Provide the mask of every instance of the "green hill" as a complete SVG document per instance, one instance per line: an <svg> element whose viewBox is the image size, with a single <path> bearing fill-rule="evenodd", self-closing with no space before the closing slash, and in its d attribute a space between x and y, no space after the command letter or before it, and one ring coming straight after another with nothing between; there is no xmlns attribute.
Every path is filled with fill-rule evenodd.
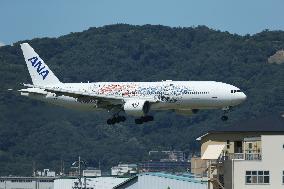
<svg viewBox="0 0 284 189"><path fill-rule="evenodd" d="M98 166L99 161L105 169L120 162L136 162L147 159L147 151L155 149L173 149L186 151L188 154L199 151L199 146L195 139L200 135L211 129L221 127L228 127L239 121L268 114L276 114L283 112L284 102L284 64L267 64L268 58L284 47L284 31L266 31L253 35L243 36L212 30L204 26L193 28L172 28L159 25L155 26L151 25L138 26L119 24L97 28L91 28L83 32L73 33L57 38L47 38L35 39L28 41L54 72L62 82L113 81L156 81L169 79L176 80L212 80L225 82L240 87L248 96L247 101L229 114L230 118L227 122L219 121L223 111L203 111L192 117L179 116L171 112L155 113L155 121L142 125L135 125L133 120L129 119L125 123L110 126L105 123L109 114L94 112L80 112L53 106L36 101L8 92L8 88L20 88L19 84L31 82L18 42L11 46L0 47L0 99L0 175L15 174L31 175L32 171L32 161L36 162L37 168L48 168L59 170L61 159L65 161L66 168L80 155L93 166Z"/></svg>

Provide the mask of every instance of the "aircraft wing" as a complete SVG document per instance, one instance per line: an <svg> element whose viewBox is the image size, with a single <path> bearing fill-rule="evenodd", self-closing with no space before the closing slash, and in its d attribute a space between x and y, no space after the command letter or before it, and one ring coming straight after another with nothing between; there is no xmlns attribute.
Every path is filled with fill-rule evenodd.
<svg viewBox="0 0 284 189"><path fill-rule="evenodd" d="M115 105L119 104L123 104L128 98L126 97L116 96L100 95L93 93L92 93L85 91L77 91L59 88L49 87L42 87L40 88L45 90L45 91L54 93L60 95L68 96L76 98L83 100L95 100L99 102L102 102ZM153 101L153 99L144 98L146 102L147 101L149 101L151 103L157 103L157 101ZM141 99L140 96L139 99Z"/></svg>
<svg viewBox="0 0 284 189"><path fill-rule="evenodd" d="M43 89L48 92L50 92L54 93L58 95L62 95L71 97L80 99L84 101L85 100L95 100L101 102L106 102L112 104L122 104L122 100L121 98L117 98L113 96L98 95L93 93L90 93L86 91L77 91L64 89L58 88L51 87L53 88L47 87L40 87Z"/></svg>

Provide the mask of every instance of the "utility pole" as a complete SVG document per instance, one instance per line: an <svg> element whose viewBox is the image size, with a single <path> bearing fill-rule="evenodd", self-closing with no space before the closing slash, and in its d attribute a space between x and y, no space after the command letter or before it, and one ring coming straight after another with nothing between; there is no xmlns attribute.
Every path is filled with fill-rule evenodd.
<svg viewBox="0 0 284 189"><path fill-rule="evenodd" d="M82 158L79 156L78 159L79 160L72 163L73 166L77 164L78 164L77 168L78 172L78 182L79 186L77 187L82 188L82 177L81 172L82 164L85 165L86 165L86 162L80 159ZM85 183L85 187L86 189L86 185ZM73 187L76 188L76 187L77 186Z"/></svg>
<svg viewBox="0 0 284 189"><path fill-rule="evenodd" d="M79 156L78 166L79 168L79 182L81 187L82 187L81 174L81 157Z"/></svg>
<svg viewBox="0 0 284 189"><path fill-rule="evenodd" d="M61 158L61 163L60 168L61 176L64 176L65 174L64 160L62 159Z"/></svg>
<svg viewBox="0 0 284 189"><path fill-rule="evenodd" d="M101 163L99 159L99 170L101 170Z"/></svg>
<svg viewBox="0 0 284 189"><path fill-rule="evenodd" d="M33 161L33 173L32 174L34 178L36 175L36 168L35 161Z"/></svg>

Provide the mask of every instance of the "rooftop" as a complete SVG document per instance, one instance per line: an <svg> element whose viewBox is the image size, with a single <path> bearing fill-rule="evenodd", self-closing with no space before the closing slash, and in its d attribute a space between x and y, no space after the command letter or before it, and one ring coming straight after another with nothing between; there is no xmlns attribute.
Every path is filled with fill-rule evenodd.
<svg viewBox="0 0 284 189"><path fill-rule="evenodd" d="M197 140L201 140L201 139L209 134L218 133L225 133L244 132L258 132L269 133L284 134L284 117L279 115L268 115L270 116L265 116L256 118L246 121L240 121L234 125L232 126L228 126L212 130L196 139Z"/></svg>
<svg viewBox="0 0 284 189"><path fill-rule="evenodd" d="M207 184L207 182L203 181L200 179L195 178L192 174L183 174L177 175L165 173L159 172L147 172L149 173L144 173L140 174L141 176L146 175L161 177L166 178L178 180L190 182L205 184Z"/></svg>

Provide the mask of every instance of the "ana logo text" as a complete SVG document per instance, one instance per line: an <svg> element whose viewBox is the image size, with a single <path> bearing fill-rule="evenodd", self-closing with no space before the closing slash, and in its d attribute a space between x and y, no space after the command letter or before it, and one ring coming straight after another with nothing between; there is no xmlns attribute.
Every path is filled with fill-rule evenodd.
<svg viewBox="0 0 284 189"><path fill-rule="evenodd" d="M42 76L43 80L45 80L45 79L49 73L49 72L46 68L45 70L45 66L42 66L43 63L37 58L39 57L33 57L27 60L30 61L33 67L37 69L35 70L39 73L38 74Z"/></svg>

